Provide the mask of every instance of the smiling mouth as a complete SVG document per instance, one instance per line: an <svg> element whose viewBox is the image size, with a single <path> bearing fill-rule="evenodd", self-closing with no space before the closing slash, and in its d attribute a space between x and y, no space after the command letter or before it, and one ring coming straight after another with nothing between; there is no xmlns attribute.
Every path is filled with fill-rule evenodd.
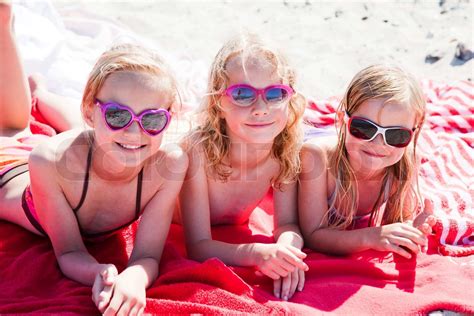
<svg viewBox="0 0 474 316"><path fill-rule="evenodd" d="M244 124L250 127L257 128L265 127L269 126L273 124L273 122L265 123L261 122L263 123L256 123Z"/></svg>
<svg viewBox="0 0 474 316"><path fill-rule="evenodd" d="M130 151L137 150L144 148L147 145L138 145L126 144L118 143L116 142L117 145L122 148L126 150L132 150Z"/></svg>
<svg viewBox="0 0 474 316"><path fill-rule="evenodd" d="M378 154L369 152L367 151L362 151L369 156L374 157L381 158L386 156L384 155Z"/></svg>

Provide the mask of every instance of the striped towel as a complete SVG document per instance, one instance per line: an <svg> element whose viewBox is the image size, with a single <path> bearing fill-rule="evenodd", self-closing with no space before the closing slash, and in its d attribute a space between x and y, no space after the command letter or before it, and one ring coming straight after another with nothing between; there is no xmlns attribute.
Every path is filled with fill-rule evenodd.
<svg viewBox="0 0 474 316"><path fill-rule="evenodd" d="M474 84L466 81L461 81L450 84L437 83L426 79L422 84L427 103L427 118L419 140L417 150L421 159L420 176L420 188L424 196L432 200L437 223L433 228L435 239L439 244L438 250L442 255L459 256L474 254ZM317 127L326 127L334 124L335 120L334 114L339 104L340 98L336 97L322 101L316 100L309 101L305 116L305 120Z"/></svg>

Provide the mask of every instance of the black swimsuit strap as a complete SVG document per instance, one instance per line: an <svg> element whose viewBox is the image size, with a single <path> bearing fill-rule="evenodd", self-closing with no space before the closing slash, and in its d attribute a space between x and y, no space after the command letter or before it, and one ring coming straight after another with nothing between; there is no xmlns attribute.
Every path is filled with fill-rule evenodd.
<svg viewBox="0 0 474 316"><path fill-rule="evenodd" d="M73 210L76 214L77 213L83 204L85 200L87 194L89 179L89 173L92 157L92 147L90 147L88 152L87 163L85 178L84 180L82 194L80 200L78 204Z"/></svg>
<svg viewBox="0 0 474 316"><path fill-rule="evenodd" d="M137 184L136 203L136 218L137 220L140 215L141 207L141 200L142 186L143 172L143 168L142 168L138 176Z"/></svg>

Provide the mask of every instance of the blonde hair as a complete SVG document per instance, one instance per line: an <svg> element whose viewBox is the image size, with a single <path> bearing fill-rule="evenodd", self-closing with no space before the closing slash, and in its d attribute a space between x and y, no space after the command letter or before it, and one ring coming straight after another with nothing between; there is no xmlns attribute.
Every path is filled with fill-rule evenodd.
<svg viewBox="0 0 474 316"><path fill-rule="evenodd" d="M231 167L224 164L223 159L229 155L230 141L226 134L226 121L220 117L221 110L220 99L229 82L226 67L229 60L237 56L241 57L244 70L247 61L258 57L270 63L284 83L294 88L295 80L294 70L289 67L288 62L282 54L268 46L256 34L246 33L225 43L216 56L212 64L209 77L207 92L202 104L202 122L201 126L193 130L187 138L188 145L200 145L204 152L207 162L207 171L223 182L227 181L231 173ZM272 186L279 188L284 183L294 181L300 171L300 165L299 152L302 141L302 133L301 120L304 110L306 101L302 95L295 93L289 102L289 115L287 123L284 129L275 139L273 143L271 153L280 162L280 170L278 176L272 180Z"/></svg>
<svg viewBox="0 0 474 316"><path fill-rule="evenodd" d="M176 81L170 70L166 66L161 57L155 52L134 44L121 44L114 46L102 54L92 69L85 87L81 105L81 110L83 114L95 104L95 99L98 93L103 86L106 79L111 74L122 71L129 71L150 74L162 78L166 78L171 86L170 93L171 100L169 105L172 112L177 110L176 106L180 104L180 98Z"/></svg>
<svg viewBox="0 0 474 316"><path fill-rule="evenodd" d="M383 204L385 186L390 185L388 197L382 219L383 225L407 220L420 205L421 201L419 190L417 174L416 145L421 128L424 122L425 112L425 100L420 86L414 77L397 67L382 65L374 65L366 68L357 73L349 85L337 111L346 112L350 115L360 107L363 102L372 99L383 99L385 104L392 102L405 105L414 111L416 115L413 145L406 148L401 159L393 165L386 168L380 192L373 208L369 225L372 225L375 211ZM346 130L346 125L343 121L338 130L338 144L336 150L330 158L331 166L335 173L336 183L333 202L328 209L337 211L327 215L330 227L347 228L352 222L357 210L358 193L354 172L349 162L348 153L345 146Z"/></svg>

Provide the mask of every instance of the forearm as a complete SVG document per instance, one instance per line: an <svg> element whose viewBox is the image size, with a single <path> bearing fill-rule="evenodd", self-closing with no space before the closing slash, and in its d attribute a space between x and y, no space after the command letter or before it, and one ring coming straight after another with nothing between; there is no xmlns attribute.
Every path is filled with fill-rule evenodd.
<svg viewBox="0 0 474 316"><path fill-rule="evenodd" d="M277 228L274 232L275 240L279 243L280 243L293 246L299 249L303 247L304 243L302 235L298 226L294 224L289 224Z"/></svg>
<svg viewBox="0 0 474 316"><path fill-rule="evenodd" d="M316 230L309 236L305 240L306 245L310 248L317 251L322 252L340 255L349 254L370 249L370 234L374 228L371 227L353 230L342 230L323 228Z"/></svg>
<svg viewBox="0 0 474 316"><path fill-rule="evenodd" d="M257 243L241 244L232 244L210 239L202 240L189 246L188 249L188 255L193 259L201 262L211 258L216 257L225 263L225 264L237 266L254 266L258 264L259 256L261 245Z"/></svg>
<svg viewBox="0 0 474 316"><path fill-rule="evenodd" d="M100 272L104 265L97 262L97 260L87 252L83 251L75 251L73 252L69 252L58 256L57 260L61 270L67 277L73 280L83 284L92 286L94 283L96 275Z"/></svg>
<svg viewBox="0 0 474 316"><path fill-rule="evenodd" d="M159 262L154 258L140 258L129 262L127 268L120 274L126 274L131 276L137 282L143 285L143 287L147 288L154 282L158 275L159 271Z"/></svg>

